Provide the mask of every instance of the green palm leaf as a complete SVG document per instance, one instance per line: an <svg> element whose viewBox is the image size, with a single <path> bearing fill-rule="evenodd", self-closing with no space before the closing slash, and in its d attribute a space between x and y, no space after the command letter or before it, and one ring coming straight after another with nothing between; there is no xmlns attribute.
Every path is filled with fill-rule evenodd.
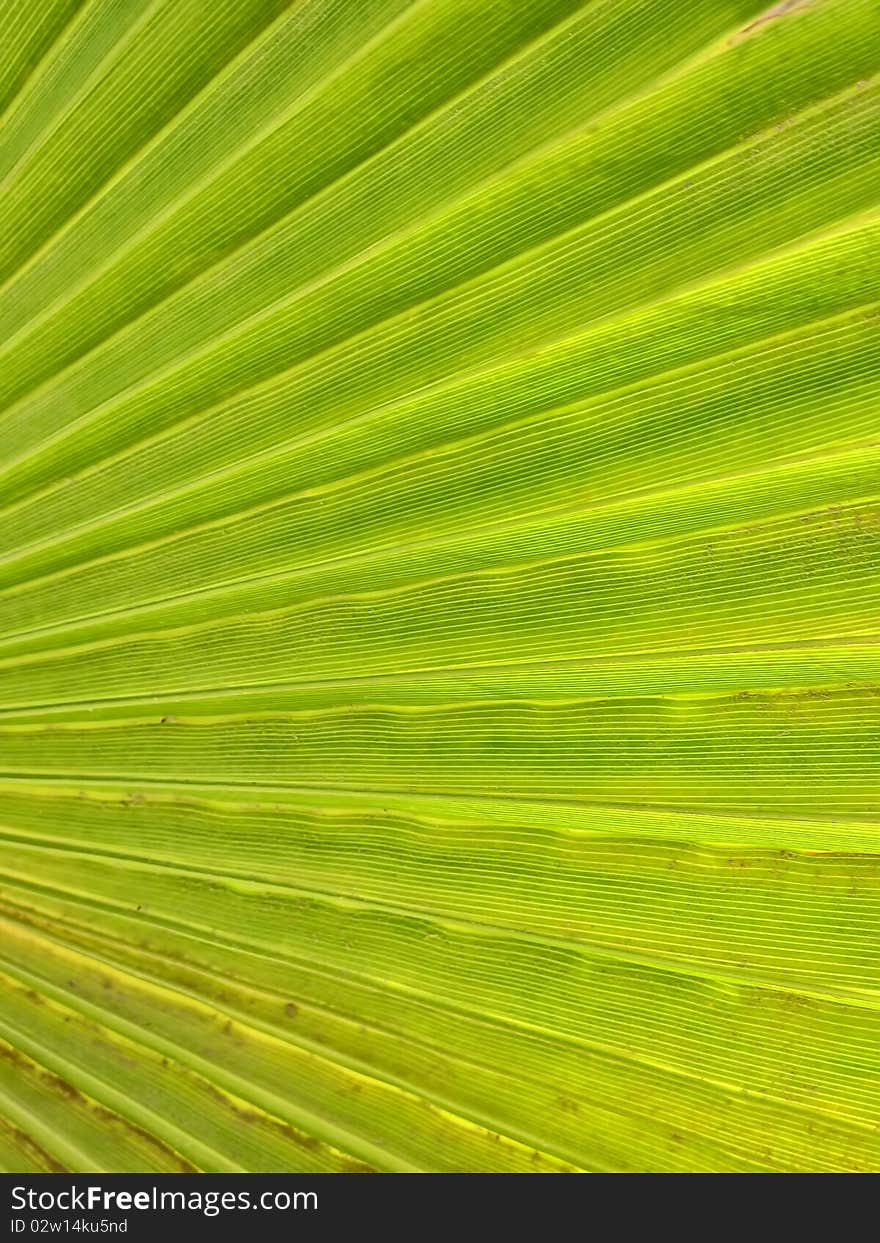
<svg viewBox="0 0 880 1243"><path fill-rule="evenodd" d="M880 1168L880 749L878 745L880 158L880 11L877 0L528 0L1 0L0 98L0 838L0 1167L11 1170L858 1170Z"/></svg>

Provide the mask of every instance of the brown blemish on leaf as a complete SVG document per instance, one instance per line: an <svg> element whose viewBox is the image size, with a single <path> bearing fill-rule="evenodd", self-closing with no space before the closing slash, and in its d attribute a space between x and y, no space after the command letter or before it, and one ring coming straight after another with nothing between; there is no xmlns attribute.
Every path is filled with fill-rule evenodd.
<svg viewBox="0 0 880 1243"><path fill-rule="evenodd" d="M811 0L781 0L745 26L728 40L729 45L733 45L741 41L760 28L769 23L787 15L803 11L811 7Z"/></svg>
<svg viewBox="0 0 880 1243"><path fill-rule="evenodd" d="M300 1131L276 1116L251 1108L244 1108L235 1103L233 1099L211 1081L205 1079L201 1081L207 1093L243 1123L257 1129L268 1130L282 1136L300 1148L312 1151L325 1147L324 1142L314 1135ZM343 1153L348 1159L350 1172L375 1172L375 1170L358 1159Z"/></svg>
<svg viewBox="0 0 880 1243"><path fill-rule="evenodd" d="M55 1173L69 1173L73 1172L70 1168L63 1165L46 1150L39 1145L33 1138L4 1118L0 1118L0 1128L10 1135L17 1146L27 1153L48 1172Z"/></svg>
<svg viewBox="0 0 880 1243"><path fill-rule="evenodd" d="M31 1060L11 1046L0 1042L0 1056L12 1064L21 1075L39 1079L46 1088L79 1107L82 1111L107 1127L137 1136L139 1140L161 1154L166 1161L175 1166L178 1172L195 1173L200 1172L198 1168L161 1140L132 1121L108 1109L92 1098L85 1095L68 1081L63 1079L47 1068Z"/></svg>

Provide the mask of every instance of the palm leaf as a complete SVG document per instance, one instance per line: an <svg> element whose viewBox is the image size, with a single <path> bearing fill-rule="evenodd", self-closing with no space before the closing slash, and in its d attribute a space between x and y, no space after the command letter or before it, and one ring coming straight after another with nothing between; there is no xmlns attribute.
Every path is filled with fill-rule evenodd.
<svg viewBox="0 0 880 1243"><path fill-rule="evenodd" d="M43 0L3 0L0 151L0 835L2 839L0 1166L13 1170L860 1170L880 1166L878 707L880 16L876 0L691 0Z"/></svg>

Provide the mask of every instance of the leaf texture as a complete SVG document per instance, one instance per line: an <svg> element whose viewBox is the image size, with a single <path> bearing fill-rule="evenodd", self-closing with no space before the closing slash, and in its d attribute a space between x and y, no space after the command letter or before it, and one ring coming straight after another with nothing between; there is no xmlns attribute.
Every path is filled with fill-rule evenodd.
<svg viewBox="0 0 880 1243"><path fill-rule="evenodd" d="M880 8L868 0L319 0L0 0L0 723L0 1168L18 1171L855 1171L880 1169Z"/></svg>

